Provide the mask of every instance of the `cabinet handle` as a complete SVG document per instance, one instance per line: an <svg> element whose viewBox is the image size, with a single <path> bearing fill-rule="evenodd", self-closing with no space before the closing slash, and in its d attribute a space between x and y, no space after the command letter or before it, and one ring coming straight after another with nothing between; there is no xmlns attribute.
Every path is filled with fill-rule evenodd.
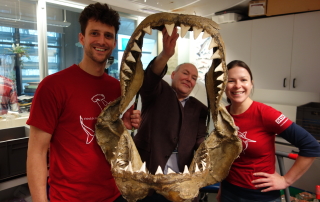
<svg viewBox="0 0 320 202"><path fill-rule="evenodd" d="M294 78L293 81L293 88L297 88L295 86L295 82L296 78Z"/></svg>
<svg viewBox="0 0 320 202"><path fill-rule="evenodd" d="M314 111L312 111L311 114L313 115L320 116L320 112Z"/></svg>
<svg viewBox="0 0 320 202"><path fill-rule="evenodd" d="M285 89L286 85L285 86L286 83L286 78L284 78L283 82L283 86Z"/></svg>

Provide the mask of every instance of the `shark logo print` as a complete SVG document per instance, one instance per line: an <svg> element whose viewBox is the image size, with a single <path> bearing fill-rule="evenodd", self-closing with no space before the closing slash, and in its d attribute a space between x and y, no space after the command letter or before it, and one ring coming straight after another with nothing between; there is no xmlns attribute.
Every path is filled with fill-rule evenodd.
<svg viewBox="0 0 320 202"><path fill-rule="evenodd" d="M251 142L257 142L254 140L249 139L245 136L247 135L247 130L246 132L242 132L238 131L238 136L242 141L245 145L245 147L243 149L243 154L248 147L248 143Z"/></svg>
<svg viewBox="0 0 320 202"><path fill-rule="evenodd" d="M90 128L89 126L85 125L84 121L87 120L92 120L97 118L98 117L83 118L80 114L80 124L82 128L83 129L87 136L86 140L86 144L90 144L94 138L95 134L94 129ZM105 96L102 94L95 94L91 99L92 102L96 104L101 109L99 110L103 110L108 103L110 103L105 100Z"/></svg>
<svg viewBox="0 0 320 202"><path fill-rule="evenodd" d="M104 108L108 103L105 99L105 96L102 94L99 94L95 95L90 99L99 106L102 111Z"/></svg>
<svg viewBox="0 0 320 202"><path fill-rule="evenodd" d="M87 135L86 144L90 144L92 141L94 137L94 130L93 130L89 127L84 124L83 121L83 119L80 114L80 123L83 129Z"/></svg>

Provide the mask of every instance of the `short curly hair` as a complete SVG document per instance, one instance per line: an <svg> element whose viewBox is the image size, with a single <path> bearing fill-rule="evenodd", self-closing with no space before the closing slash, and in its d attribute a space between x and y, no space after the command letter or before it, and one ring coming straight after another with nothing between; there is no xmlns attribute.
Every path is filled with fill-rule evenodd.
<svg viewBox="0 0 320 202"><path fill-rule="evenodd" d="M112 9L109 5L105 4L102 4L98 2L97 3L86 6L79 16L79 21L81 28L81 32L84 36L85 34L85 30L87 26L89 20L92 19L114 27L115 29L115 33L117 34L120 24L120 17L118 12Z"/></svg>

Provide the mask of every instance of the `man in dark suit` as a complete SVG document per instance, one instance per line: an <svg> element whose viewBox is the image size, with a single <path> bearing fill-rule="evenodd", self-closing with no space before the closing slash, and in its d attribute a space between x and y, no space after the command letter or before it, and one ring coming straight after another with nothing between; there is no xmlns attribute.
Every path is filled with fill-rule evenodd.
<svg viewBox="0 0 320 202"><path fill-rule="evenodd" d="M194 152L205 138L206 130L206 125L207 107L195 98L189 96L195 85L197 80L198 74L197 68L192 64L186 63L179 65L171 75L172 81L171 86L161 78L166 74L168 60L174 55L176 43L179 36L176 27L170 37L165 29L163 29L163 51L150 63L145 71L145 75L143 85L140 90L142 102L142 121L138 132L134 138L135 143L141 157L142 161L146 162L147 169L153 174L161 173L165 174L173 172L183 172L186 166L190 167ZM152 194L141 201L168 201L163 196L156 194Z"/></svg>

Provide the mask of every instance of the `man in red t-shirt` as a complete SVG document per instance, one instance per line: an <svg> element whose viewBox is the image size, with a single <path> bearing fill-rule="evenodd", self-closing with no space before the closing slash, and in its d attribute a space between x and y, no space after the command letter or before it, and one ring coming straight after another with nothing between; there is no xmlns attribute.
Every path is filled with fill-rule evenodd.
<svg viewBox="0 0 320 202"><path fill-rule="evenodd" d="M78 38L84 49L84 55L82 60L78 65L74 64L68 68L44 78L39 85L34 97L29 118L27 122L30 126L30 132L27 163L27 176L33 202L42 202L47 201L47 152L50 146L49 169L50 202L63 201L81 202L85 201L102 202L125 201L120 195L110 170L110 165L105 158L101 149L95 140L94 131L98 115L106 105L120 96L120 86L119 81L111 77L104 72L107 61L116 45L116 35L120 25L118 13L105 4L96 3L87 6L80 15L81 32ZM134 110L128 110L123 117L124 124L129 130L133 127L138 128L140 123L140 111Z"/></svg>

